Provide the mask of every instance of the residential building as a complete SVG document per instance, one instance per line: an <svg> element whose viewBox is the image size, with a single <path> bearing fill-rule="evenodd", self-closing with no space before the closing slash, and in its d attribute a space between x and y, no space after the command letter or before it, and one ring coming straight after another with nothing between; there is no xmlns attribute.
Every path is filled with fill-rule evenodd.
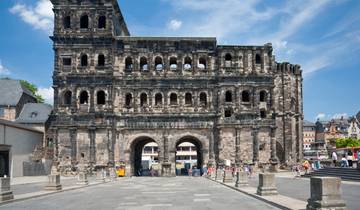
<svg viewBox="0 0 360 210"><path fill-rule="evenodd" d="M360 124L357 118L355 117L351 117L349 120L349 126L347 130L348 135L347 137L353 138L360 139Z"/></svg>
<svg viewBox="0 0 360 210"><path fill-rule="evenodd" d="M303 146L304 150L309 150L311 149L311 145L315 143L316 135L316 127L315 123L313 123L309 121L304 120L303 127Z"/></svg>

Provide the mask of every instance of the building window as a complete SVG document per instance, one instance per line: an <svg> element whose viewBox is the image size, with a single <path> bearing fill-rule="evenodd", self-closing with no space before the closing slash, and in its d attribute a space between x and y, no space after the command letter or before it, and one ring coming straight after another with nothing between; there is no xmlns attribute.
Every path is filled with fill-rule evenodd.
<svg viewBox="0 0 360 210"><path fill-rule="evenodd" d="M255 63L257 64L261 64L261 56L258 54L256 54L255 59Z"/></svg>
<svg viewBox="0 0 360 210"><path fill-rule="evenodd" d="M161 93L157 93L155 96L155 105L158 106L162 105L162 94Z"/></svg>
<svg viewBox="0 0 360 210"><path fill-rule="evenodd" d="M155 67L157 71L159 71L163 70L163 62L161 57L157 56L155 59Z"/></svg>
<svg viewBox="0 0 360 210"><path fill-rule="evenodd" d="M177 99L177 94L173 93L171 93L170 96L170 105L177 105L178 104Z"/></svg>
<svg viewBox="0 0 360 210"><path fill-rule="evenodd" d="M140 60L140 67L142 71L147 71L148 69L148 65L147 58L145 57L141 57Z"/></svg>
<svg viewBox="0 0 360 210"><path fill-rule="evenodd" d="M127 71L131 71L133 68L133 62L131 57L127 57L125 60L125 68Z"/></svg>
<svg viewBox="0 0 360 210"><path fill-rule="evenodd" d="M232 116L232 110L230 109L225 109L224 114L225 118L228 118Z"/></svg>
<svg viewBox="0 0 360 210"><path fill-rule="evenodd" d="M250 96L249 91L246 91L246 90L242 92L242 102L250 102Z"/></svg>
<svg viewBox="0 0 360 210"><path fill-rule="evenodd" d="M98 66L105 66L105 56L103 54L99 54L98 57Z"/></svg>
<svg viewBox="0 0 360 210"><path fill-rule="evenodd" d="M170 69L173 70L177 70L177 58L175 57L171 57L170 60Z"/></svg>
<svg viewBox="0 0 360 210"><path fill-rule="evenodd" d="M230 53L227 53L225 56L225 67L231 67L232 59L232 57Z"/></svg>
<svg viewBox="0 0 360 210"><path fill-rule="evenodd" d="M70 16L66 16L65 18L64 16L63 23L64 29L70 29L71 27L71 17Z"/></svg>
<svg viewBox="0 0 360 210"><path fill-rule="evenodd" d="M98 28L101 29L105 29L106 27L106 17L104 16L100 16L98 20Z"/></svg>
<svg viewBox="0 0 360 210"><path fill-rule="evenodd" d="M105 92L101 90L102 91L98 91L97 94L97 104L100 105L104 105L106 101L106 96Z"/></svg>
<svg viewBox="0 0 360 210"><path fill-rule="evenodd" d="M225 96L225 102L232 102L232 95L231 91L226 91Z"/></svg>
<svg viewBox="0 0 360 210"><path fill-rule="evenodd" d="M87 29L89 26L89 20L87 15L83 15L80 19L80 28L85 29Z"/></svg>
<svg viewBox="0 0 360 210"><path fill-rule="evenodd" d="M207 67L206 59L204 57L200 57L199 60L198 68L201 69L206 69Z"/></svg>
<svg viewBox="0 0 360 210"><path fill-rule="evenodd" d="M260 94L260 99L259 97L260 101L261 102L266 102L267 98L267 94L266 91L261 91Z"/></svg>
<svg viewBox="0 0 360 210"><path fill-rule="evenodd" d="M67 91L64 93L63 100L63 104L66 105L71 105L72 97L72 93L71 91Z"/></svg>
<svg viewBox="0 0 360 210"><path fill-rule="evenodd" d="M88 56L85 54L81 56L81 65L82 67L86 67L88 64Z"/></svg>
<svg viewBox="0 0 360 210"><path fill-rule="evenodd" d="M190 70L192 67L192 59L191 58L187 56L186 58L185 56L184 63L184 69L186 70Z"/></svg>
<svg viewBox="0 0 360 210"><path fill-rule="evenodd" d="M260 113L260 117L262 118L266 118L266 111L265 110L261 110Z"/></svg>
<svg viewBox="0 0 360 210"><path fill-rule="evenodd" d="M63 66L71 66L71 58L63 58L62 60Z"/></svg>
<svg viewBox="0 0 360 210"><path fill-rule="evenodd" d="M190 93L186 93L185 96L185 105L192 105L192 94Z"/></svg>
<svg viewBox="0 0 360 210"><path fill-rule="evenodd" d="M206 106L207 104L207 94L203 92L201 93L200 94L200 105L202 106Z"/></svg>
<svg viewBox="0 0 360 210"><path fill-rule="evenodd" d="M80 94L80 104L88 104L88 97L89 99L88 92L86 91L82 91Z"/></svg>
<svg viewBox="0 0 360 210"><path fill-rule="evenodd" d="M125 100L125 106L127 107L131 107L132 99L132 94L128 93L127 95L126 93Z"/></svg>
<svg viewBox="0 0 360 210"><path fill-rule="evenodd" d="M143 107L147 106L147 94L146 93L142 93L140 96L140 106Z"/></svg>

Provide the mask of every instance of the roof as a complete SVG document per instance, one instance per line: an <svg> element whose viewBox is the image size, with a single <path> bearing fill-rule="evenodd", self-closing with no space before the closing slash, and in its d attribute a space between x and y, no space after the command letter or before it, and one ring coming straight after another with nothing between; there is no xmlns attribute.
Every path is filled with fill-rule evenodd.
<svg viewBox="0 0 360 210"><path fill-rule="evenodd" d="M16 128L38 133L42 134L45 133L37 129L32 128L28 126L22 125L18 123L6 120L0 119L0 125L3 125Z"/></svg>
<svg viewBox="0 0 360 210"><path fill-rule="evenodd" d="M19 80L5 79L0 79L0 105L9 106L16 106L20 100L23 94L26 94L30 96L35 98L31 92L31 91L26 88L21 84Z"/></svg>
<svg viewBox="0 0 360 210"><path fill-rule="evenodd" d="M50 115L53 107L47 104L37 103L28 103L26 104L25 104L19 116L15 121L19 123L44 123L48 120L49 116Z"/></svg>
<svg viewBox="0 0 360 210"><path fill-rule="evenodd" d="M308 126L311 127L309 126L315 127L315 123L305 120L303 122L303 126Z"/></svg>

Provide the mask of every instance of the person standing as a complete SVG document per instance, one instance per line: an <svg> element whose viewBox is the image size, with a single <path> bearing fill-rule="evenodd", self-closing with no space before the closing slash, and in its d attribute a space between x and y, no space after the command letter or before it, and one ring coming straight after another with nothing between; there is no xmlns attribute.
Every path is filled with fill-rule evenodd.
<svg viewBox="0 0 360 210"><path fill-rule="evenodd" d="M334 165L335 168L336 166L337 158L338 158L336 153L334 150L332 153L332 161Z"/></svg>
<svg viewBox="0 0 360 210"><path fill-rule="evenodd" d="M353 154L350 150L347 155L348 166L351 168L353 167Z"/></svg>

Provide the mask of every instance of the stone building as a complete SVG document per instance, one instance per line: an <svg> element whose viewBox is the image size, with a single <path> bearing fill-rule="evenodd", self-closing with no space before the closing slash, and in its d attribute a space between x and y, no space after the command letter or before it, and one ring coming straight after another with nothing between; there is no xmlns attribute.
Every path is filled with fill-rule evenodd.
<svg viewBox="0 0 360 210"><path fill-rule="evenodd" d="M300 66L287 63L276 63L272 45L250 46L218 45L216 38L206 37L139 37L131 36L116 0L51 0L54 6L55 20L54 33L52 37L55 54L55 63L53 76L54 98L54 114L52 118L52 130L56 144L55 155L63 166L75 166L79 160L84 161L92 167L110 167L120 160L125 161L127 174L133 174L141 166L141 154L143 146L150 142L155 142L159 149L159 158L162 176L175 175L176 146L184 142L190 142L196 146L198 154L198 168L207 165L222 165L226 160L237 165L244 163L256 164L283 163L295 162L302 158L302 133L303 117L302 94L302 78Z"/></svg>
<svg viewBox="0 0 360 210"><path fill-rule="evenodd" d="M309 121L304 120L303 125L303 149L305 150L309 150L311 149L311 145L315 143L316 131L316 127L315 123L313 123Z"/></svg>

